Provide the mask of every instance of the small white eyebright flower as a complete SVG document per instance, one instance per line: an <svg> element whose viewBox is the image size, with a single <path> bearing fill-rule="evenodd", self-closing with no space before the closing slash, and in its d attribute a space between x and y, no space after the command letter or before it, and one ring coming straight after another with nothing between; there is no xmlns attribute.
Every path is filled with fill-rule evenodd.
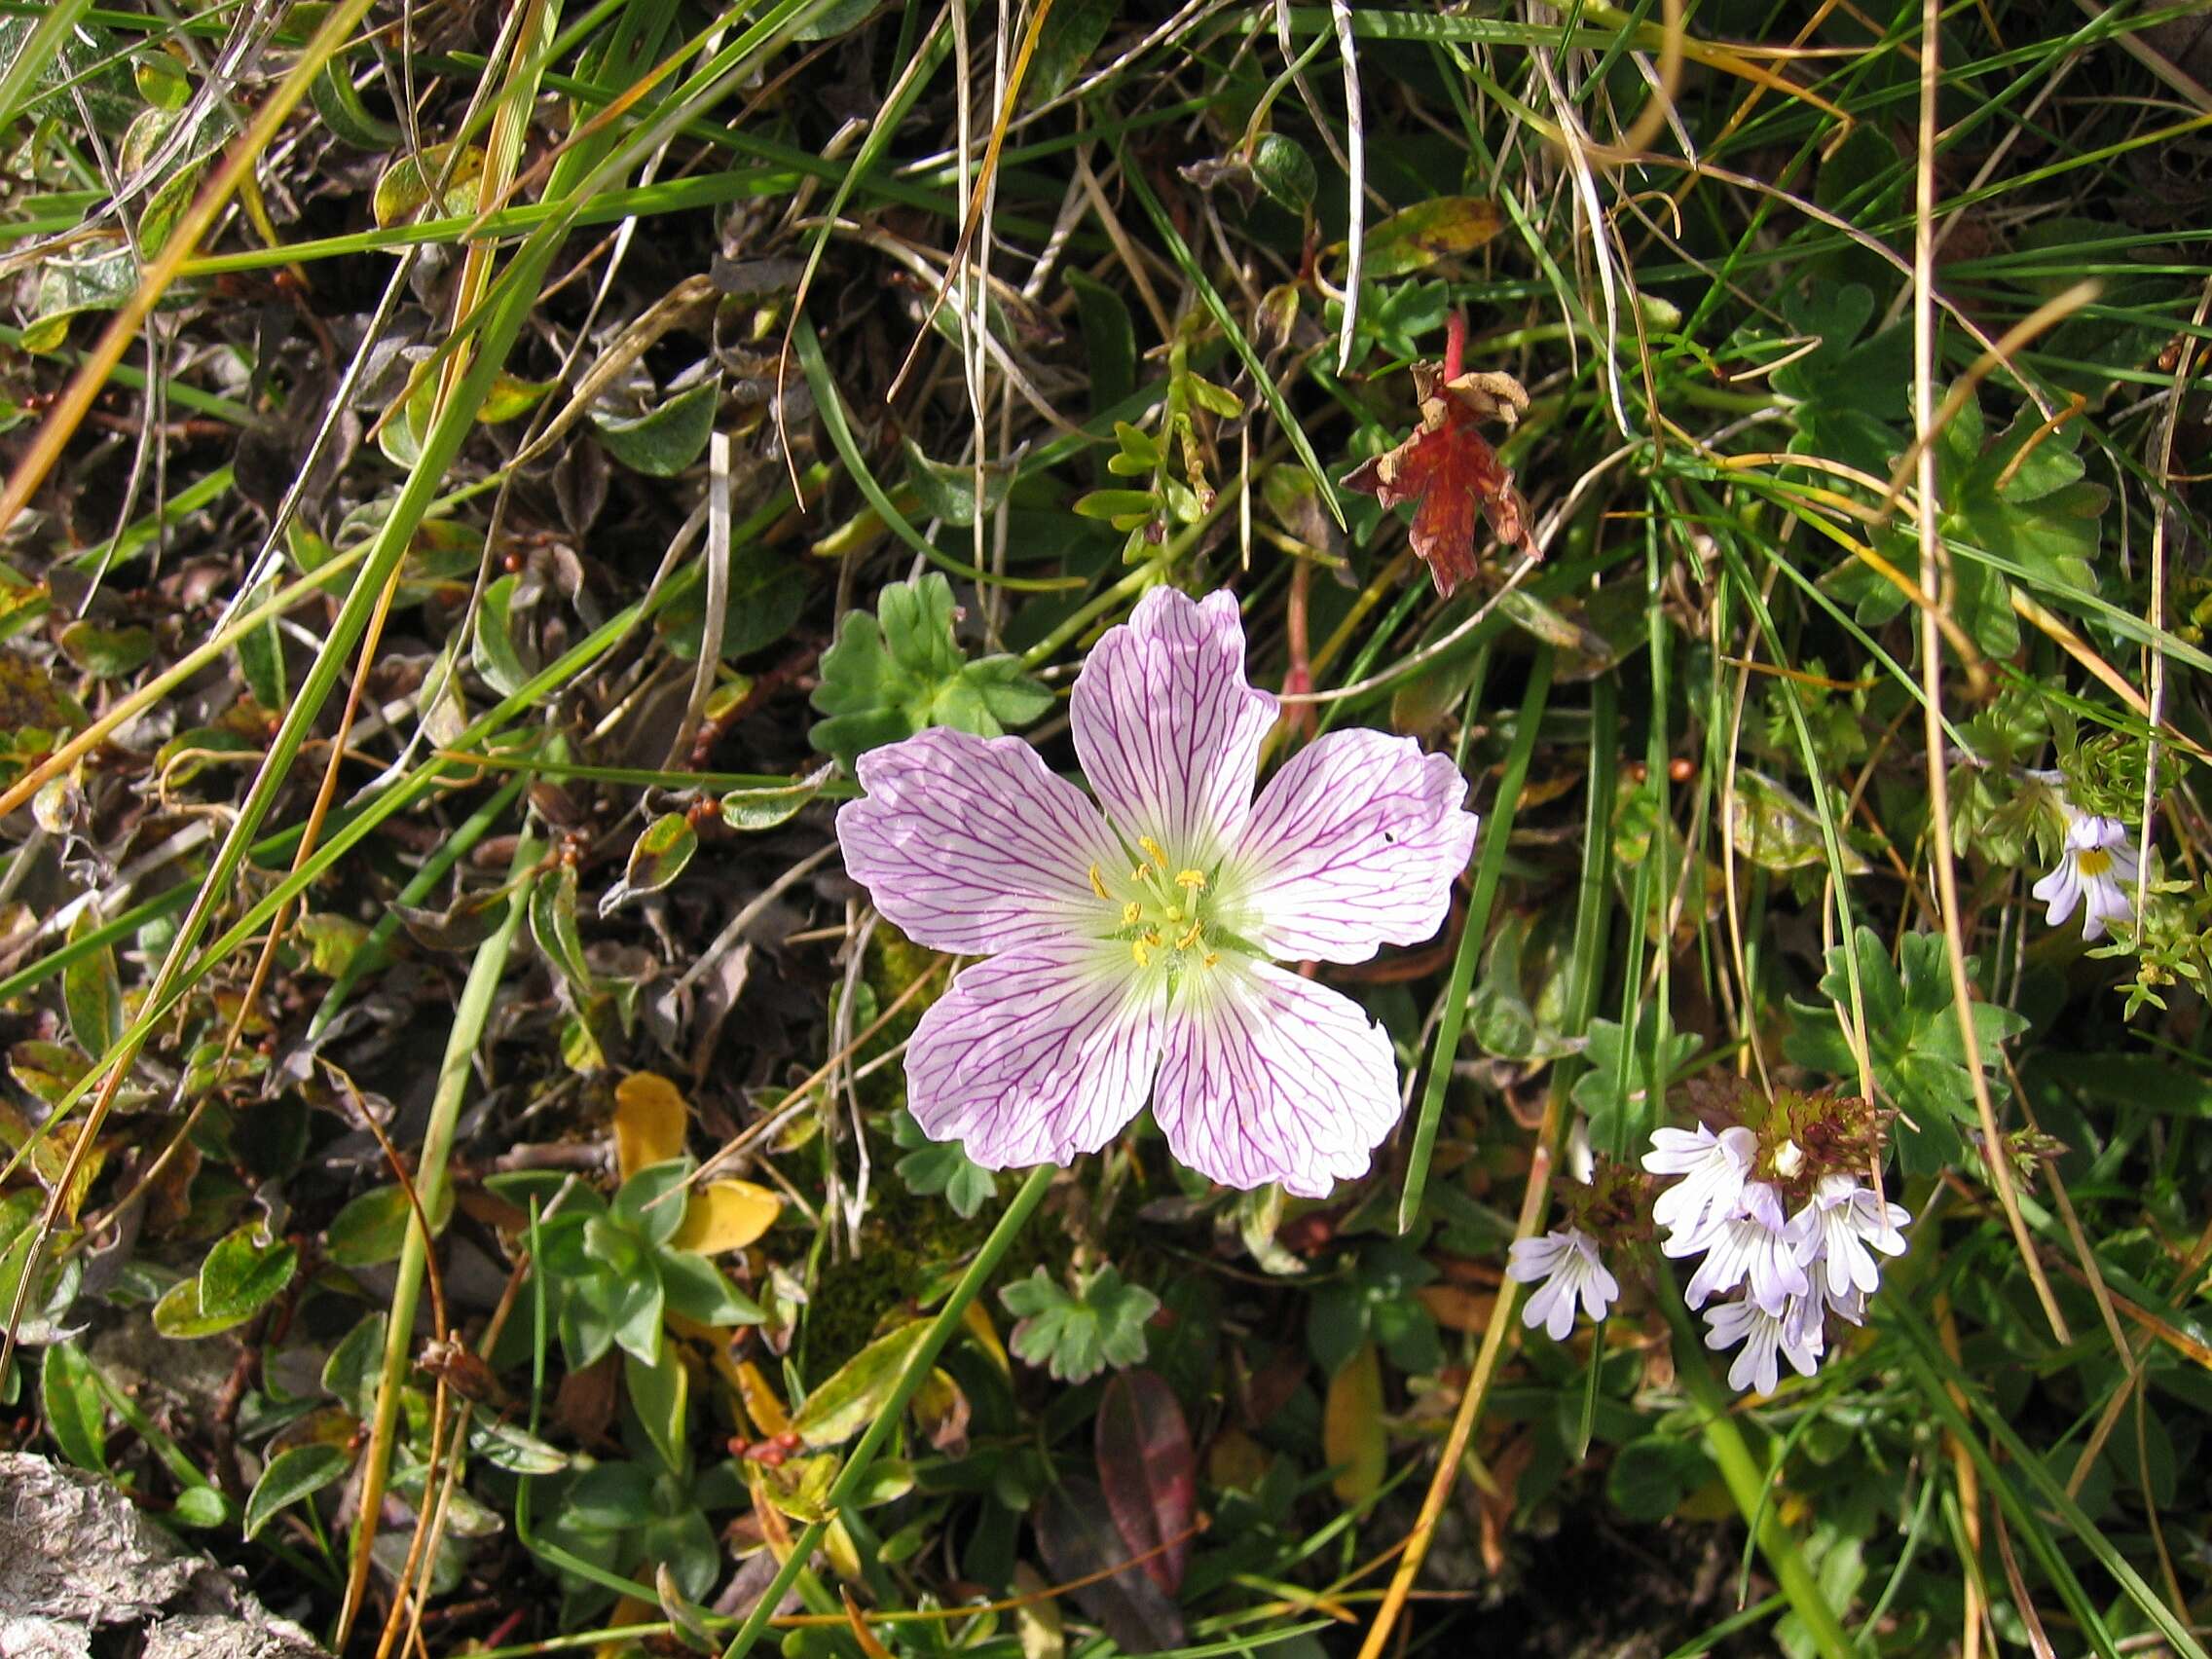
<svg viewBox="0 0 2212 1659"><path fill-rule="evenodd" d="M2058 866L2034 885L2032 895L2047 904L2046 922L2053 927L2064 925L2079 903L2084 910L2083 939L2092 941L2105 936L2109 922L2129 920L2133 912L2126 889L2138 884L2140 871L2125 827L2117 819L2082 813L2060 797L2067 824L2065 843Z"/></svg>
<svg viewBox="0 0 2212 1659"><path fill-rule="evenodd" d="M1747 1299L1727 1302L1707 1310L1704 1315L1710 1327L1705 1346L1716 1351L1743 1345L1730 1369L1727 1381L1739 1392L1754 1387L1759 1394L1773 1393L1779 1382L1779 1358L1786 1358L1800 1376L1814 1376L1825 1344L1818 1300L1792 1297L1779 1315Z"/></svg>
<svg viewBox="0 0 2212 1659"><path fill-rule="evenodd" d="M1593 1238L1572 1226L1535 1237L1518 1240L1511 1247L1506 1275L1520 1283L1543 1282L1530 1296L1523 1311L1523 1323L1531 1330L1541 1323L1553 1341L1565 1341L1573 1326L1577 1298L1593 1322L1604 1318L1610 1305L1620 1295L1618 1282L1604 1266Z"/></svg>
<svg viewBox="0 0 2212 1659"><path fill-rule="evenodd" d="M1702 1124L1693 1131L1663 1126L1652 1133L1652 1149L1643 1156L1641 1167L1654 1174L1681 1177L1658 1197L1653 1205L1653 1221L1672 1232L1670 1254L1688 1254L1701 1245L1704 1235L1726 1221L1738 1209L1756 1152L1756 1138L1751 1129L1737 1124L1716 1134Z"/></svg>
<svg viewBox="0 0 2212 1659"><path fill-rule="evenodd" d="M1793 1231L1775 1229L1754 1214L1736 1215L1709 1236L1705 1259L1692 1278L1684 1296L1689 1309L1699 1309L1713 1297L1748 1282L1750 1299L1770 1313L1780 1314L1790 1298L1806 1296L1812 1286L1798 1258ZM1669 1255L1679 1255L1671 1242L1663 1247Z"/></svg>
<svg viewBox="0 0 2212 1659"><path fill-rule="evenodd" d="M1906 1208L1886 1201L1851 1174L1825 1175L1812 1198L1788 1226L1797 1263L1804 1268L1820 1267L1820 1280L1831 1302L1839 1306L1849 1293L1869 1294L1878 1288L1880 1269L1871 1251L1894 1257L1903 1254L1907 1245L1898 1228L1911 1219Z"/></svg>

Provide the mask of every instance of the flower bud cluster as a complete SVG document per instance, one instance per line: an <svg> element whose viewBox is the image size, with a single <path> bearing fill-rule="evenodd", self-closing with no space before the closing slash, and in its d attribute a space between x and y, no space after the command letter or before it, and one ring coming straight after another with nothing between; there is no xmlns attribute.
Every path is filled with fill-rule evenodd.
<svg viewBox="0 0 2212 1659"><path fill-rule="evenodd" d="M1862 1324L1866 1297L1880 1286L1879 1256L1900 1256L1907 1246L1899 1228L1910 1215L1865 1183L1860 1172L1877 1167L1882 1140L1880 1116L1858 1099L1785 1090L1768 1099L1744 1088L1726 1103L1735 1123L1655 1130L1642 1167L1669 1182L1653 1204L1653 1220L1664 1232L1662 1254L1699 1263L1684 1295L1691 1309L1705 1309L1708 1347L1740 1349L1728 1372L1731 1386L1771 1392L1784 1359L1802 1376L1813 1376L1825 1350L1828 1314Z"/></svg>

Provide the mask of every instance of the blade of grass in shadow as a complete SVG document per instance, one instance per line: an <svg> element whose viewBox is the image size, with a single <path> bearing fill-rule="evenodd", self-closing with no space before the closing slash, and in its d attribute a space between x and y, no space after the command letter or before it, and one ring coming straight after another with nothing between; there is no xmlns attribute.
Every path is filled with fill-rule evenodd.
<svg viewBox="0 0 2212 1659"><path fill-rule="evenodd" d="M1475 961L1480 954L1504 860L1518 790L1509 797L1501 783L1500 797L1482 828L1483 846L1443 998L1420 1105L1416 1117L1397 1218L1397 1231L1407 1234L1419 1214L1445 1094L1460 1041ZM1490 648L1486 645L1475 665L1455 759L1463 775L1478 709L1487 679Z"/></svg>
<svg viewBox="0 0 2212 1659"><path fill-rule="evenodd" d="M1877 1303L1877 1325L1902 1333L1911 1346L1906 1360L1922 1384L1920 1394L1930 1412L1943 1420L1968 1450L2008 1515L2017 1534L2026 1539L2087 1634L2099 1641L2099 1652L2118 1652L2084 1588L2078 1583L2037 1514L2007 1471L2016 1469L2042 1504L2058 1517L2177 1654L2189 1659L2206 1659L2205 1648L2112 1543L2001 1413L1987 1403L1978 1384L1950 1363L1922 1315L1906 1302ZM2003 1449L2009 1462L2001 1467L1974 1432L1974 1425L1952 1398L1945 1382L1956 1383L1988 1437Z"/></svg>

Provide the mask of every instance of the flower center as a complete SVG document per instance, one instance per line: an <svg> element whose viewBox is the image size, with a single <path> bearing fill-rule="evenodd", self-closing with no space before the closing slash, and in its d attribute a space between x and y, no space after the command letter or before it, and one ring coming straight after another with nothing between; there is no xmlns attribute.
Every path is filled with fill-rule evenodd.
<svg viewBox="0 0 2212 1659"><path fill-rule="evenodd" d="M1178 867L1157 841L1147 835L1137 840L1143 857L1122 881L1111 881L1097 865L1088 871L1092 888L1100 899L1117 906L1117 923L1107 937L1125 940L1136 967L1147 969L1159 964L1173 974L1188 966L1212 967L1218 960L1218 940L1208 893L1209 877L1204 870L1189 866Z"/></svg>
<svg viewBox="0 0 2212 1659"><path fill-rule="evenodd" d="M2104 876L2112 869L2114 861L2110 852L2102 848L2089 848L2079 851L2077 858L2078 871L2083 878L2093 880Z"/></svg>

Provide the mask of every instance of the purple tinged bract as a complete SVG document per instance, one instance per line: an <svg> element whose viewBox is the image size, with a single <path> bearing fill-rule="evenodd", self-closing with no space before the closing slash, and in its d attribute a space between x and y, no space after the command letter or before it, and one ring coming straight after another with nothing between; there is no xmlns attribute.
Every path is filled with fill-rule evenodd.
<svg viewBox="0 0 2212 1659"><path fill-rule="evenodd" d="M1387 1038L1351 1000L1274 965L1275 960L1366 961L1383 944L1417 944L1439 929L1478 830L1457 767L1406 739L1359 729L1326 735L1292 758L1254 800L1259 753L1277 702L1247 683L1237 605L1226 592L1198 602L1162 587L1096 644L1077 680L1070 706L1075 746L1097 800L1050 771L1026 742L935 728L859 756L863 797L840 809L836 828L847 866L883 914L921 945L981 956L924 1015L907 1046L908 1109L931 1138L957 1141L986 1168L1066 1161L1105 1145L1150 1101L1174 1156L1212 1179L1244 1189L1274 1181L1300 1196L1326 1197L1336 1180L1359 1176L1401 1112L1396 1062Z"/></svg>

